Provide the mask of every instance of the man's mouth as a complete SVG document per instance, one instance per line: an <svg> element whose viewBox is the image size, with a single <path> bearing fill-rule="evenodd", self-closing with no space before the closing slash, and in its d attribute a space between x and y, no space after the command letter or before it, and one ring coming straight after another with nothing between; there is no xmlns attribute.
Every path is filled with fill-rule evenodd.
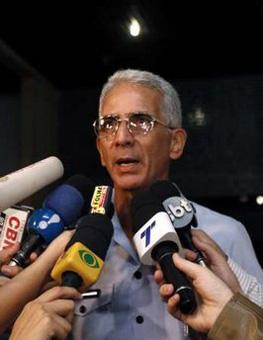
<svg viewBox="0 0 263 340"><path fill-rule="evenodd" d="M136 164L140 163L139 162L137 159L133 158L121 158L117 160L116 163L117 165L124 166L128 166Z"/></svg>

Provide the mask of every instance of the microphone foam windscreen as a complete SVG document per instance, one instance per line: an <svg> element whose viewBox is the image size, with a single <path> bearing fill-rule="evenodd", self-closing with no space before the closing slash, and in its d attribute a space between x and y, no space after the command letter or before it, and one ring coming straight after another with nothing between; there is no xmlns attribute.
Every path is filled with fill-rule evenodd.
<svg viewBox="0 0 263 340"><path fill-rule="evenodd" d="M153 195L154 195L159 199L162 201L163 201L170 197L177 196L181 197L181 194L173 183L167 180L161 180L163 181L158 181L152 184L153 185L149 188Z"/></svg>
<svg viewBox="0 0 263 340"><path fill-rule="evenodd" d="M62 218L66 225L69 225L77 220L86 201L90 203L94 188L94 183L89 179L84 176L80 175L75 175L70 177L67 181L52 192L47 198L44 203L44 207L53 210Z"/></svg>
<svg viewBox="0 0 263 340"><path fill-rule="evenodd" d="M108 248L110 244L113 233L113 226L111 221L106 215L98 214L88 214L80 219L77 224L76 232L75 233L67 245L65 249L66 250L72 246L75 242L80 242L92 251L103 260L105 259Z"/></svg>
<svg viewBox="0 0 263 340"><path fill-rule="evenodd" d="M137 193L134 197L131 204L131 209L133 228L133 232L135 233L148 221L156 214L160 212L164 211L162 204L158 202L151 192L149 190L145 191L142 191Z"/></svg>

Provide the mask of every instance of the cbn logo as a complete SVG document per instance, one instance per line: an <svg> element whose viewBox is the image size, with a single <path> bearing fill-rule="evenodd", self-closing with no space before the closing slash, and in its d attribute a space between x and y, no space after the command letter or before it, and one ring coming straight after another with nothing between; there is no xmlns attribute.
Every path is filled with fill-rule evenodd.
<svg viewBox="0 0 263 340"><path fill-rule="evenodd" d="M79 250L79 254L82 261L87 265L92 268L99 268L99 264L98 261L94 255L90 253L85 250Z"/></svg>

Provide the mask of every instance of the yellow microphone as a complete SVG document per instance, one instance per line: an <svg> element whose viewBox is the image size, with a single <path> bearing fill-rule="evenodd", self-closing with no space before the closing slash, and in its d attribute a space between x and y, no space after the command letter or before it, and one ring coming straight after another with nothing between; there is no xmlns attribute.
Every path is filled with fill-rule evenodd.
<svg viewBox="0 0 263 340"><path fill-rule="evenodd" d="M113 211L111 200L111 195L112 189L108 186L96 186L93 197L91 201L91 212L87 215L79 219L77 223L76 231L72 238L67 245L65 249L65 253L58 259L51 273L52 278L59 282L61 285L74 287L83 291L97 281L104 265L104 261L110 244L113 232L113 226L110 219L112 217ZM110 217L107 216L108 213Z"/></svg>

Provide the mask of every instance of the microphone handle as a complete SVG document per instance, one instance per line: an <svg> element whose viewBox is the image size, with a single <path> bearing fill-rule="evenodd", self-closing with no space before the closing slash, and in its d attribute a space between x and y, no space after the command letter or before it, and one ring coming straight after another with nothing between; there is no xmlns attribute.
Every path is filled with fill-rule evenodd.
<svg viewBox="0 0 263 340"><path fill-rule="evenodd" d="M173 284L175 292L179 294L180 296L179 308L183 314L189 314L193 313L197 306L195 296L191 286L184 273L182 273L179 269L175 267L172 257L173 254L178 251L178 247L175 243L170 241L166 241L159 244L153 249L152 255L155 260L159 263L161 268L163 272L164 277L167 282Z"/></svg>
<svg viewBox="0 0 263 340"><path fill-rule="evenodd" d="M43 240L41 236L37 234L30 234L24 243L23 243L21 248L15 255L11 260L12 261L8 264L12 266L18 265L24 268L25 266L26 261L29 257L31 253L37 249L43 242Z"/></svg>
<svg viewBox="0 0 263 340"><path fill-rule="evenodd" d="M178 228L176 228L176 230L179 236L181 242L183 246L184 247L193 251L197 254L197 256L194 262L204 267L206 267L206 260L204 256L201 251L198 250L193 243L192 238L190 231L190 228L189 230L185 230Z"/></svg>
<svg viewBox="0 0 263 340"><path fill-rule="evenodd" d="M76 273L72 271L65 271L62 275L62 286L71 287L76 288L76 289L80 288L83 282L81 276Z"/></svg>

